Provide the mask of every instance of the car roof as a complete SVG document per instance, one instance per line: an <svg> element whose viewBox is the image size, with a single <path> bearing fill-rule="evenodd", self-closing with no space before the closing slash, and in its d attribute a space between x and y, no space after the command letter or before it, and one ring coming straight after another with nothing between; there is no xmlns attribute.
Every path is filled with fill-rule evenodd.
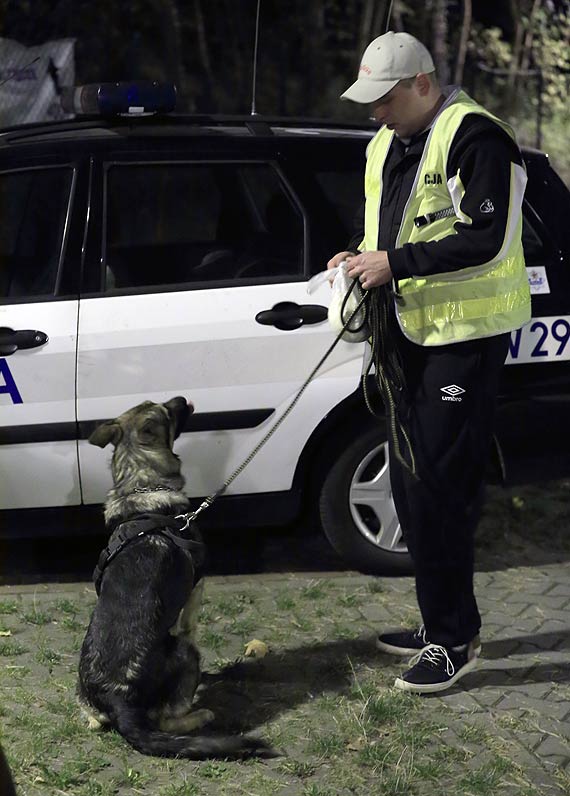
<svg viewBox="0 0 570 796"><path fill-rule="evenodd" d="M541 150L533 147L523 146L521 148L524 155L525 160L527 164L536 165L534 164L543 166L549 163L549 158L548 154Z"/></svg>
<svg viewBox="0 0 570 796"><path fill-rule="evenodd" d="M257 139L294 138L307 138L335 140L368 140L379 130L376 122L365 120L360 121L356 124L334 119L300 118L257 115L230 115L182 114L170 113L166 114L121 115L109 117L93 116L82 116L67 120L45 121L0 128L0 151L5 151L14 145L39 143L86 142L93 140L112 142L129 138L180 138L196 136ZM547 153L533 147L521 147L527 165L537 168L548 168L550 164Z"/></svg>
<svg viewBox="0 0 570 796"><path fill-rule="evenodd" d="M164 115L99 117L95 116L75 119L34 123L0 129L0 146L22 143L71 140L77 141L96 138L107 138L131 136L136 137L190 136L195 135L260 137L268 138L290 136L301 136L343 138L371 138L378 126L365 121L356 125L329 119L317 119L270 117L255 115L244 116L168 114Z"/></svg>

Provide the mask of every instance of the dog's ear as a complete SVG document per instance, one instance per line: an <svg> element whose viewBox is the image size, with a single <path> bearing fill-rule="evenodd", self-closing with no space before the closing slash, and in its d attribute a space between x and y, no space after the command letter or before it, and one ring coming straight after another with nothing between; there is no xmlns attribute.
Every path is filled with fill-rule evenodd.
<svg viewBox="0 0 570 796"><path fill-rule="evenodd" d="M107 421L99 426L93 431L88 440L90 444L96 445L102 448L111 443L115 446L119 443L122 437L122 430L120 425L116 421L112 420L111 421Z"/></svg>

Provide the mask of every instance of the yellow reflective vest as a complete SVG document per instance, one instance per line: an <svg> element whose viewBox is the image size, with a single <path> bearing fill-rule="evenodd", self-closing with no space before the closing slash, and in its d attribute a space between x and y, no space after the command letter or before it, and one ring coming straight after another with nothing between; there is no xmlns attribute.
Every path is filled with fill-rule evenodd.
<svg viewBox="0 0 570 796"><path fill-rule="evenodd" d="M404 335L414 342L426 346L435 346L491 336L517 329L531 319L530 294L522 246L522 200L527 176L522 166L511 163L511 185L508 219L503 243L499 252L491 261L456 271L399 280L396 301L397 318ZM464 117L471 113L479 113L492 119L514 139L514 133L510 127L479 105L464 92L460 90L456 97L440 111L432 125L404 213L395 247L408 243L435 241L456 233L455 225L458 221L470 225L471 219L462 212L460 205L465 192L459 172L454 175L446 175L449 151L455 135ZM363 251L377 251L383 168L394 133L383 126L368 146L365 179L365 237L359 248ZM432 217L439 211L447 211L447 215Z"/></svg>

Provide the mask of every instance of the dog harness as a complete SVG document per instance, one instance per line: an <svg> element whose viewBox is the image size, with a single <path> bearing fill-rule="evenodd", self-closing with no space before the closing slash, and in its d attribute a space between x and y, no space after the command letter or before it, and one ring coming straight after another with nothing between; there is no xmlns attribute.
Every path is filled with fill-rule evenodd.
<svg viewBox="0 0 570 796"><path fill-rule="evenodd" d="M195 585L202 577L205 558L205 546L203 542L180 535L181 529L176 519L172 516L155 513L146 513L119 524L113 533L108 545L102 550L93 573L93 580L97 595L99 595L104 572L109 563L132 541L151 534L160 534L178 547L191 554L190 558L193 572L193 581ZM189 530L197 535L195 523L190 523Z"/></svg>

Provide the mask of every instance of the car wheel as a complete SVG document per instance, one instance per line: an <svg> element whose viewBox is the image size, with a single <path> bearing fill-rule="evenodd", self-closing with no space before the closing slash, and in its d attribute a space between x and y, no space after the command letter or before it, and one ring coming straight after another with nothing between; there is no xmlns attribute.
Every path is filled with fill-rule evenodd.
<svg viewBox="0 0 570 796"><path fill-rule="evenodd" d="M404 541L392 497L389 474L388 446L385 435L380 429L368 430L349 443L327 473L322 486L319 503L321 523L326 536L335 550L352 566L358 570L370 574L411 574L412 563Z"/></svg>

